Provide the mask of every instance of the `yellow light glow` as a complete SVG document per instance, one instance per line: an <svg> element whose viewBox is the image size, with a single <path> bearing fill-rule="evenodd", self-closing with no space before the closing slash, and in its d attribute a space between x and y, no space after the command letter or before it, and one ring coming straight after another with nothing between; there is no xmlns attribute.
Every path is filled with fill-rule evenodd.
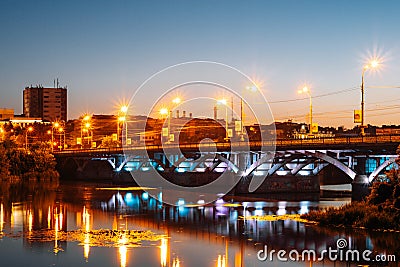
<svg viewBox="0 0 400 267"><path fill-rule="evenodd" d="M84 121L89 121L91 118L91 116L89 115L85 115L83 118Z"/></svg>
<svg viewBox="0 0 400 267"><path fill-rule="evenodd" d="M125 235L122 235L119 241L120 246L119 247L120 265L122 267L126 267L127 261L127 249L126 245L125 245L127 241Z"/></svg>
<svg viewBox="0 0 400 267"><path fill-rule="evenodd" d="M258 91L258 87L255 85L249 85L251 86L246 86L246 90L250 91L251 92L257 92Z"/></svg>
<svg viewBox="0 0 400 267"><path fill-rule="evenodd" d="M307 85L304 85L302 89L298 90L298 94L302 94L305 93L310 94L311 90L310 89Z"/></svg>
<svg viewBox="0 0 400 267"><path fill-rule="evenodd" d="M173 267L180 267L180 260L178 257L174 259L173 262Z"/></svg>
<svg viewBox="0 0 400 267"><path fill-rule="evenodd" d="M127 261L127 247L124 245L123 245L119 247L120 264L121 267L126 267Z"/></svg>
<svg viewBox="0 0 400 267"><path fill-rule="evenodd" d="M175 104L179 104L181 101L182 100L178 97L175 98L171 101Z"/></svg>
<svg viewBox="0 0 400 267"><path fill-rule="evenodd" d="M227 100L225 99L221 99L217 101L218 104L227 105Z"/></svg>
<svg viewBox="0 0 400 267"><path fill-rule="evenodd" d="M48 212L47 221L48 225L48 229L52 228L51 227L51 209L49 205Z"/></svg>
<svg viewBox="0 0 400 267"><path fill-rule="evenodd" d="M120 111L124 113L127 113L128 109L128 106L127 105L123 105L122 107L121 105Z"/></svg>
<svg viewBox="0 0 400 267"><path fill-rule="evenodd" d="M363 68L364 70L373 69L378 69L381 65L381 59L374 57L375 58L371 58L368 62L368 63L365 64Z"/></svg>
<svg viewBox="0 0 400 267"><path fill-rule="evenodd" d="M58 247L58 234L59 228L58 230L59 223L59 219L57 213L55 216L55 238L54 249L54 253L57 254L59 250Z"/></svg>
<svg viewBox="0 0 400 267"><path fill-rule="evenodd" d="M1 204L0 207L0 232L4 231L3 230L4 218L4 211L3 204Z"/></svg>
<svg viewBox="0 0 400 267"><path fill-rule="evenodd" d="M90 123L86 123L85 126L86 128L90 128L91 126L91 124Z"/></svg>
<svg viewBox="0 0 400 267"><path fill-rule="evenodd" d="M49 130L48 129L47 134L51 134L51 131Z"/></svg>
<svg viewBox="0 0 400 267"><path fill-rule="evenodd" d="M84 257L87 262L89 257L90 251L90 242L89 233L87 233L85 234L84 245Z"/></svg>
<svg viewBox="0 0 400 267"><path fill-rule="evenodd" d="M31 232L32 232L33 226L33 216L31 210L29 210L28 221L28 231Z"/></svg>
<svg viewBox="0 0 400 267"><path fill-rule="evenodd" d="M54 125L55 128L58 128L60 126L58 122L55 122Z"/></svg>
<svg viewBox="0 0 400 267"><path fill-rule="evenodd" d="M162 238L161 240L160 251L160 262L162 267L165 267L167 264L167 257L168 247L168 243L166 238Z"/></svg>
<svg viewBox="0 0 400 267"><path fill-rule="evenodd" d="M58 130L59 132L63 132L64 130L61 126Z"/></svg>
<svg viewBox="0 0 400 267"><path fill-rule="evenodd" d="M166 108L161 108L159 112L161 115L168 115L168 109Z"/></svg>
<svg viewBox="0 0 400 267"><path fill-rule="evenodd" d="M28 130L30 132L34 131L33 130L33 127L29 127Z"/></svg>
<svg viewBox="0 0 400 267"><path fill-rule="evenodd" d="M63 229L63 213L61 208L60 206L60 210L59 219L60 217L59 224L59 228L61 232Z"/></svg>
<svg viewBox="0 0 400 267"><path fill-rule="evenodd" d="M371 68L377 68L379 65L379 61L375 59L371 61L369 65L370 65Z"/></svg>
<svg viewBox="0 0 400 267"><path fill-rule="evenodd" d="M217 263L217 267L226 267L225 262L226 262L225 255L218 255Z"/></svg>
<svg viewBox="0 0 400 267"><path fill-rule="evenodd" d="M118 121L123 122L127 119L126 118L125 116L121 116L123 117L118 117Z"/></svg>

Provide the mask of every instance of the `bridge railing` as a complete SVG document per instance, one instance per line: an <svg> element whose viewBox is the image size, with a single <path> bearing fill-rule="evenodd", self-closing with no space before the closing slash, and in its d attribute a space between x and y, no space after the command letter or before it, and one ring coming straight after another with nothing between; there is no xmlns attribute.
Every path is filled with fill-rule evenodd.
<svg viewBox="0 0 400 267"><path fill-rule="evenodd" d="M322 145L345 145L368 144L400 143L400 135L379 135L375 136L371 136L331 137L319 138L297 139L283 139L259 141L253 141L247 142L243 141L225 142L220 142L200 143L202 144L194 143L180 144L174 143L159 145L149 145L121 147L103 148L77 149L68 149L61 151L54 152L54 154L72 154L76 153L83 154L88 154L92 153L101 154L115 154L122 153L126 150L133 151L138 150L136 151L150 150L157 151L170 148L190 149L209 148L214 147L221 150L225 149L230 150L231 148L248 146L253 147L314 147Z"/></svg>

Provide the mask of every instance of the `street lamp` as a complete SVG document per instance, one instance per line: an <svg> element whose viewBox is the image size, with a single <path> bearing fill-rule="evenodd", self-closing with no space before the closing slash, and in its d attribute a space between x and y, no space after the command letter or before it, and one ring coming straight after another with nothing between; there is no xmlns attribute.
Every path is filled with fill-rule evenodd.
<svg viewBox="0 0 400 267"><path fill-rule="evenodd" d="M365 71L369 70L370 69L376 69L380 64L378 60L376 59L372 59L368 64L364 65L363 69L362 70L362 74L361 93L361 124L360 129L361 127L361 133L360 131L361 136L365 136L365 132L364 127L365 129L364 120L364 104L365 106L364 99L365 92L364 87L364 77Z"/></svg>
<svg viewBox="0 0 400 267"><path fill-rule="evenodd" d="M60 126L59 122L54 122L51 129L51 149L53 153L54 151L54 129L56 129Z"/></svg>
<svg viewBox="0 0 400 267"><path fill-rule="evenodd" d="M309 106L309 124L310 122L309 131L310 135L314 134L313 133L312 128L313 119L312 114L312 98L310 89L306 86L305 86L300 90L297 92L300 94L304 93L308 94L310 103Z"/></svg>
<svg viewBox="0 0 400 267"><path fill-rule="evenodd" d="M165 107L160 109L159 111L160 115L165 116L167 116L168 120L167 131L169 133L164 133L163 136L165 136L167 135L168 142L172 141L171 134L171 120L173 109L174 107L178 106L181 102L181 98L177 97L172 100L173 106L171 109Z"/></svg>
<svg viewBox="0 0 400 267"><path fill-rule="evenodd" d="M83 116L81 122L81 150L83 147L83 132L87 132L89 135L89 131L91 124L90 125L91 116L86 114L86 115ZM89 138L88 141L89 143Z"/></svg>
<svg viewBox="0 0 400 267"><path fill-rule="evenodd" d="M65 147L65 132L63 127L59 127L61 128L58 128L58 130L60 137L60 141L59 145L60 151Z"/></svg>
<svg viewBox="0 0 400 267"><path fill-rule="evenodd" d="M28 141L27 136L28 138L28 132L32 132L33 131L33 127L29 126L31 127L29 127L26 129L25 138L25 149L29 148L28 147Z"/></svg>
<svg viewBox="0 0 400 267"><path fill-rule="evenodd" d="M225 124L226 134L225 139L226 141L229 140L228 129L228 111L227 104L228 104L226 99L221 99L217 101L217 104L224 105L225 105Z"/></svg>
<svg viewBox="0 0 400 267"><path fill-rule="evenodd" d="M120 129L119 131L120 124L121 122L123 128L123 126L123 125L126 121L127 112L128 110L128 106L126 105L122 105L124 106L121 106L118 112L117 123L117 139L119 142L119 138L120 134L119 135ZM128 136L128 128L127 130L128 125L126 122L125 126L125 144L127 144ZM122 128L121 129L121 144L122 142Z"/></svg>

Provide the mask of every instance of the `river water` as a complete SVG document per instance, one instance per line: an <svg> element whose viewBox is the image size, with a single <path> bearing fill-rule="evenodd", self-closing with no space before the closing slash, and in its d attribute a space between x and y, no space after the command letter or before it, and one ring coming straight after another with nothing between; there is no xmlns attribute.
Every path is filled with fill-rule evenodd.
<svg viewBox="0 0 400 267"><path fill-rule="evenodd" d="M148 192L135 188L123 188L102 184L61 184L57 183L41 184L11 184L3 183L1 187L0 204L0 266L130 266L149 267L156 266L167 267L291 266L398 266L397 261L390 257L391 262L371 262L346 260L345 253L340 259L340 251L329 256L322 254L323 250L338 249L338 239L346 243L346 247L360 252L371 251L370 260L373 255L400 257L400 234L393 232L368 232L364 230L353 230L341 228L322 228L299 221L297 214L301 214L312 210L338 206L351 202L350 198L331 198L303 196L281 196L275 200L260 198L227 196L205 206L189 206L171 207L158 202L149 196ZM310 261L304 251L315 251L317 258ZM297 260L293 262L293 257L298 255Z"/></svg>

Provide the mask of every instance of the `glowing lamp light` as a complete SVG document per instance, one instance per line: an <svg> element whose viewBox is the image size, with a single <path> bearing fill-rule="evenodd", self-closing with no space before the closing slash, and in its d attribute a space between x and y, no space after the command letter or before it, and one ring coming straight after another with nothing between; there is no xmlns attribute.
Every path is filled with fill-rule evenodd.
<svg viewBox="0 0 400 267"><path fill-rule="evenodd" d="M175 98L171 101L175 104L177 104L181 103L181 99L178 97Z"/></svg>
<svg viewBox="0 0 400 267"><path fill-rule="evenodd" d="M161 108L159 112L161 115L167 115L168 113L168 109L166 108Z"/></svg>
<svg viewBox="0 0 400 267"><path fill-rule="evenodd" d="M126 113L128 110L128 106L124 105L120 108L120 110L121 112Z"/></svg>
<svg viewBox="0 0 400 267"><path fill-rule="evenodd" d="M217 101L218 104L227 105L227 100L225 99L221 99Z"/></svg>

